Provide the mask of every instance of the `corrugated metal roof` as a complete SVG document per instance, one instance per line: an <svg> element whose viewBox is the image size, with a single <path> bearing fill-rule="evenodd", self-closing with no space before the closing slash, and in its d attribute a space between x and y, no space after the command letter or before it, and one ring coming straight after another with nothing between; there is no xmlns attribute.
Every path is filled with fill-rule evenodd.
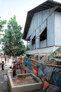
<svg viewBox="0 0 61 92"><path fill-rule="evenodd" d="M38 6L29 11L28 12L26 21L24 30L24 34L23 39L26 39L27 34L30 26L33 15L38 12L48 9L58 6L60 7L58 9L57 7L56 11L59 11L59 9L60 8L60 12L61 10L61 3L60 3L53 1L47 1Z"/></svg>

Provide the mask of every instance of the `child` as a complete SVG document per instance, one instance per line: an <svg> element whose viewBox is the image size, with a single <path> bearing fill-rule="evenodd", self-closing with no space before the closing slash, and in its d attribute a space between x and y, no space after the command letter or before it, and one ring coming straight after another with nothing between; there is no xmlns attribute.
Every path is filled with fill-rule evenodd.
<svg viewBox="0 0 61 92"><path fill-rule="evenodd" d="M5 65L6 63L6 55L5 57Z"/></svg>
<svg viewBox="0 0 61 92"><path fill-rule="evenodd" d="M27 71L26 67L28 66L25 64L24 71L25 74Z"/></svg>
<svg viewBox="0 0 61 92"><path fill-rule="evenodd" d="M21 75L23 72L23 64L21 62L20 65Z"/></svg>
<svg viewBox="0 0 61 92"><path fill-rule="evenodd" d="M9 71L8 69L8 73L9 75L12 70L12 67L10 67Z"/></svg>
<svg viewBox="0 0 61 92"><path fill-rule="evenodd" d="M14 61L13 68L13 77L16 76L16 66Z"/></svg>
<svg viewBox="0 0 61 92"><path fill-rule="evenodd" d="M22 74L24 70L24 62L22 58L20 62L20 66L21 74Z"/></svg>
<svg viewBox="0 0 61 92"><path fill-rule="evenodd" d="M2 61L2 70L4 70L4 61Z"/></svg>

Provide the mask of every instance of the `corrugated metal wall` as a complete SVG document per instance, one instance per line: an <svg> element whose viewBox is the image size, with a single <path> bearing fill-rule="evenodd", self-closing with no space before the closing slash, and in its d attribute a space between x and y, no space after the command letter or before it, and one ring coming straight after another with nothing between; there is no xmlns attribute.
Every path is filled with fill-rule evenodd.
<svg viewBox="0 0 61 92"><path fill-rule="evenodd" d="M61 13L57 12L55 12L55 45L61 46Z"/></svg>
<svg viewBox="0 0 61 92"><path fill-rule="evenodd" d="M30 39L31 37L31 41L33 37L36 36L36 45L33 45L32 47L32 40L31 43L31 48L29 49L35 49L44 47L51 46L55 45L54 38L54 26L55 28L54 23L55 16L54 13L54 9L56 8L50 8L52 9L45 10L35 14L34 15L32 19L30 27L28 32L27 39L30 35L31 36ZM39 37L37 35L41 33L42 33L42 32L46 26L47 28L47 40L40 42L40 38L39 40L40 34Z"/></svg>

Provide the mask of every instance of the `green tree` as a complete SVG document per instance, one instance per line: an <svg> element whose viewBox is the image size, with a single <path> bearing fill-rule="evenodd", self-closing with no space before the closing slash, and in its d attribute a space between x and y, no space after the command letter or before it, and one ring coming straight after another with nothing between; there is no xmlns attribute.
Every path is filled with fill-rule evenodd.
<svg viewBox="0 0 61 92"><path fill-rule="evenodd" d="M2 47L1 40L4 35L4 29L3 29L5 24L6 24L7 21L6 20L2 20L0 16L0 53L4 52L2 50L2 49L1 45Z"/></svg>
<svg viewBox="0 0 61 92"><path fill-rule="evenodd" d="M16 20L16 16L14 16L14 17L10 19L8 23L7 28L5 31L5 34L3 39L2 39L4 47L3 45L3 48L4 52L6 55L13 56L18 56L23 54L26 49L24 44L22 40L22 37L23 35L21 31L22 27L19 25L18 24Z"/></svg>
<svg viewBox="0 0 61 92"><path fill-rule="evenodd" d="M1 20L1 16L0 19L0 32L1 32L5 31L2 29L7 22L6 20Z"/></svg>

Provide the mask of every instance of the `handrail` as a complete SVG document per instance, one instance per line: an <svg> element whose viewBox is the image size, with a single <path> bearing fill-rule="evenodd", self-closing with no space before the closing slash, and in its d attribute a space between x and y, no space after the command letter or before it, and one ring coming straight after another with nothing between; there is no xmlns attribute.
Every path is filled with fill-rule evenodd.
<svg viewBox="0 0 61 92"><path fill-rule="evenodd" d="M40 64L51 67L60 68L61 68L61 65L56 65L50 64L40 63Z"/></svg>
<svg viewBox="0 0 61 92"><path fill-rule="evenodd" d="M35 60L34 61L36 62L43 65L51 67L60 68L61 68L61 65L57 65L49 64L38 62ZM32 63L28 62L26 62L30 64ZM32 65L36 67L33 63Z"/></svg>
<svg viewBox="0 0 61 92"><path fill-rule="evenodd" d="M55 56L61 52L61 47L59 48L52 53L52 54L48 56L48 60L50 60Z"/></svg>

